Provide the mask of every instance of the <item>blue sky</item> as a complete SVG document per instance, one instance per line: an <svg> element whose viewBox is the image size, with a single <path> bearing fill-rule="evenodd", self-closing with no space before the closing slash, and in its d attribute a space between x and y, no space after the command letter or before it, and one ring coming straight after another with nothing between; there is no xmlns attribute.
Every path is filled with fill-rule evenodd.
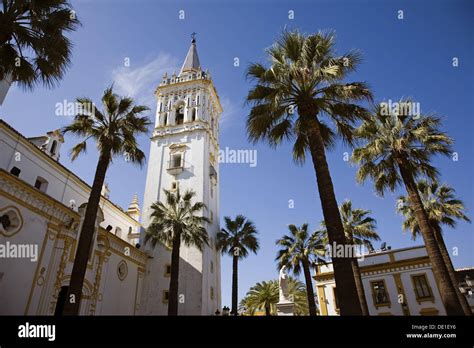
<svg viewBox="0 0 474 348"><path fill-rule="evenodd" d="M335 29L338 54L354 48L363 51L364 59L357 72L349 76L349 80L369 82L377 101L410 96L420 102L422 112L434 111L445 118L444 128L455 140L455 149L459 154L458 162L438 157L435 162L442 174L442 181L454 185L472 217L473 207L472 159L474 155L472 135L474 37L472 19L474 4L468 1L260 1L182 1L108 0L92 1L72 1L83 26L70 36L74 46L71 66L58 87L48 90L40 86L30 93L13 86L0 110L0 116L26 136L39 135L67 124L71 118L55 115L55 105L84 95L99 100L103 90L115 81L116 92L130 95L151 106L150 117L154 118L155 108L153 92L165 71L179 70L190 43L190 32L197 32L197 45L202 67L209 69L225 110L222 118L220 140L221 148L258 150L258 165L252 168L245 164L222 164L220 181L221 197L221 216L243 214L254 221L259 231L261 250L240 263L239 294L241 298L255 282L277 278L274 241L287 231L287 225L307 222L315 229L322 216L312 163L294 166L291 156L291 144L285 144L274 151L264 144L250 145L245 134L245 120L249 110L243 103L251 83L245 79L245 68L251 62L265 60L264 49L274 41L285 26L310 33L323 29ZM371 182L359 186L354 180L356 168L343 160L344 152L351 150L339 144L327 155L338 201L349 198L355 206L371 210L378 223L379 235L393 248L422 244L421 240L414 242L401 229L402 220L394 211L395 200L402 190L381 198L374 195ZM146 171L116 159L107 176L112 200L126 208L135 192L143 197ZM472 225L460 222L456 230L445 229L446 242L449 248L458 247L459 255L451 257L456 267L474 266ZM64 164L88 182L92 182L98 154L93 149L72 164L66 153L77 140L67 136L60 159ZM230 259L224 255L222 265L222 305L230 304L231 266ZM140 139L141 147L148 153L149 139L145 136ZM459 67L452 67L453 56L459 58ZM240 58L240 66L234 67L234 57ZM289 209L288 200L294 200L295 208ZM179 10L184 10L185 19L179 19ZM294 10L294 19L287 18L290 10ZM403 20L397 18L399 9L403 11ZM123 65L127 59L131 62L129 68Z"/></svg>

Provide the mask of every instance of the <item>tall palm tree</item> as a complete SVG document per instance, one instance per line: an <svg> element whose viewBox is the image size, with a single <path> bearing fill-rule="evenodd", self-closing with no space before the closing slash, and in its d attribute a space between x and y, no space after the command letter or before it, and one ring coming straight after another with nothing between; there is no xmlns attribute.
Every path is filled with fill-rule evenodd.
<svg viewBox="0 0 474 348"><path fill-rule="evenodd" d="M249 315L254 315L257 310L265 309L267 314L265 315L276 315L276 305L279 300L279 287L278 280L267 281L265 286L257 287L259 283L254 286L251 289L240 303L240 309ZM294 314L300 316L309 314L307 298L306 288L304 283L292 277L288 277L288 290L289 296L295 304L295 310ZM269 303L269 311L266 310L266 304Z"/></svg>
<svg viewBox="0 0 474 348"><path fill-rule="evenodd" d="M284 265L290 271L297 276L303 271L306 287L309 312L310 316L316 316L317 314L310 268L318 259L323 259L326 250L324 246L323 236L321 232L315 232L311 235L308 231L308 224L304 224L300 227L291 224L288 226L290 233L275 242L281 248L277 254L278 268L281 269ZM352 271L350 276L353 278Z"/></svg>
<svg viewBox="0 0 474 348"><path fill-rule="evenodd" d="M370 216L371 212L370 210L358 209L353 209L351 200L345 200L340 207L340 212L346 237L349 243L353 245L364 245L371 246L371 241L376 241L381 239L376 231L376 220ZM361 304L362 315L369 315L369 312L357 258L352 258L352 266L356 283L359 300ZM322 231L326 237L327 233L324 222L322 223L323 228Z"/></svg>
<svg viewBox="0 0 474 348"><path fill-rule="evenodd" d="M463 202L456 197L454 189L446 184L440 184L436 181L430 182L424 178L417 181L417 187L420 194L423 205L428 215L429 223L434 233L443 258L461 304L466 315L472 315L470 307L465 297L459 290L458 282L456 278L456 273L443 237L442 224L454 228L457 222L456 219L463 220L469 222L471 221L464 213L465 208ZM397 211L405 217L403 224L403 229L411 231L413 241L421 234L419 225L417 221L415 213L406 196L400 196L398 200Z"/></svg>
<svg viewBox="0 0 474 348"><path fill-rule="evenodd" d="M431 179L436 179L438 173L436 168L431 164L431 158L438 154L450 156L452 139L439 129L442 120L433 115L409 115L409 106L414 105L411 99L401 99L398 108L387 108L387 104L382 104L375 107L373 117L364 121L355 134L367 142L353 151L353 160L361 164L357 174L357 181L362 182L368 177L372 178L376 190L381 196L387 189L393 192L399 184L403 183L407 191L410 204L414 211L434 273L440 288L441 297L448 315L462 315L463 311L445 264L433 231L429 223L429 217L424 207L415 181L420 175L424 175Z"/></svg>
<svg viewBox="0 0 474 348"><path fill-rule="evenodd" d="M256 310L264 309L266 316L274 315L276 311L275 306L279 299L279 289L278 282L274 280L266 281L258 282L257 284L250 288L244 300L245 306L249 309L251 313L255 313Z"/></svg>
<svg viewBox="0 0 474 348"><path fill-rule="evenodd" d="M242 215L237 215L234 221L229 217L224 217L225 227L217 235L217 241L216 246L223 254L227 254L232 257L233 261L232 270L232 307L231 312L235 317L238 313L238 261L247 257L250 252L256 253L259 248L259 243L256 237L257 231L254 223Z"/></svg>
<svg viewBox="0 0 474 348"><path fill-rule="evenodd" d="M180 260L180 252L181 242L188 246L195 246L201 251L204 245L208 245L208 236L204 224L211 221L206 217L201 216L201 212L206 208L205 204L201 202L192 203L192 199L197 194L191 190L187 190L182 196L178 188L174 194L171 191L164 189L165 197L165 203L158 201L151 205L151 223L147 229L146 234L144 239L145 243L150 242L154 248L158 242L171 248L171 267L169 291L168 304L168 315L173 316L178 315L179 264Z"/></svg>
<svg viewBox="0 0 474 348"><path fill-rule="evenodd" d="M305 35L297 31L283 32L282 37L270 48L265 51L270 62L268 67L258 63L250 64L247 75L257 83L247 95L247 101L252 107L247 120L247 132L250 141L256 142L265 140L274 148L285 140L293 141L293 158L296 163L304 163L307 151L310 153L316 175L318 189L324 218L328 226L330 244L346 245L346 241L331 177L326 157L326 150L332 146L338 137L352 145L354 127L357 121L368 117L368 111L352 102L371 99L371 92L364 82L343 83L349 72L354 71L360 60L360 56L355 50L340 56L334 54L335 36L333 32ZM351 265L351 258L339 257L333 260L334 272L342 315L360 315L361 311ZM324 121L324 117L331 122L333 127Z"/></svg>
<svg viewBox="0 0 474 348"><path fill-rule="evenodd" d="M4 0L0 12L0 80L15 81L22 87L30 89L39 83L49 87L54 86L62 77L70 61L72 42L63 34L75 30L80 23L67 0L50 0L46 1L18 0L8 1Z"/></svg>
<svg viewBox="0 0 474 348"><path fill-rule="evenodd" d="M77 315L79 312L83 283L95 229L96 219L106 172L114 157L125 157L127 161L141 166L144 162L146 156L139 148L135 136L147 133L150 122L148 118L140 115L149 108L142 105L134 105L133 99L126 97L119 97L115 95L110 87L105 90L102 97L103 113L97 109L90 98L78 98L77 102L80 106L81 113L77 114L71 124L63 128L63 133L71 133L84 139L71 149L72 160L76 159L81 153L86 151L87 142L90 138L94 141L99 152L99 156L94 179L86 209L73 266L67 298L70 299L74 298L76 302L67 301L64 307L63 314L68 315Z"/></svg>

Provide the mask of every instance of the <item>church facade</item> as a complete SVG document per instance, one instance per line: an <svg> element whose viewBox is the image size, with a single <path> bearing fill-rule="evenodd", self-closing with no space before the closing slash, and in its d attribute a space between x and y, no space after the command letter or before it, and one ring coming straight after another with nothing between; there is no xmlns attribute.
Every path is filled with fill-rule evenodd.
<svg viewBox="0 0 474 348"><path fill-rule="evenodd" d="M220 258L215 249L215 235L219 229L218 140L218 125L221 108L217 94L209 74L201 70L194 39L180 73L170 78L165 76L157 90L157 110L148 165L143 212L139 208L138 197L134 196L126 212L110 200L108 187L104 185L98 215L96 232L85 279L80 310L81 315L166 315L169 280L170 253L167 247L158 245L154 250L142 243L145 228L149 223L149 205L163 198L163 189L193 189L197 194L196 198L207 205L205 213L212 220L206 228L210 237L210 246L201 251L191 247L183 247L181 251L179 292L180 296L179 313L183 315L212 315L220 306ZM0 119L0 315L53 315L60 311L69 282L82 220L91 187L60 163L59 152L64 140L59 131L50 132L44 136L27 138Z"/></svg>

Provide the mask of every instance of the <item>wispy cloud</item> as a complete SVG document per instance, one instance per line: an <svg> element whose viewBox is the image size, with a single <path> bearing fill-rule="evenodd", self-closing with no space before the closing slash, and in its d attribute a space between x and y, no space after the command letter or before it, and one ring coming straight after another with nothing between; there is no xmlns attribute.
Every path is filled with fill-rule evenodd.
<svg viewBox="0 0 474 348"><path fill-rule="evenodd" d="M114 88L118 94L130 96L135 99L137 103L144 104L152 108L154 108L155 101L154 92L165 72L170 74L178 70L178 60L168 54L159 54L155 59L144 64L134 66L133 61L129 67L124 66L116 68L112 72L112 78L114 82Z"/></svg>
<svg viewBox="0 0 474 348"><path fill-rule="evenodd" d="M243 116L242 114L244 110L243 106L236 102L225 96L221 96L220 99L223 110L220 121L220 127L227 127L240 121Z"/></svg>

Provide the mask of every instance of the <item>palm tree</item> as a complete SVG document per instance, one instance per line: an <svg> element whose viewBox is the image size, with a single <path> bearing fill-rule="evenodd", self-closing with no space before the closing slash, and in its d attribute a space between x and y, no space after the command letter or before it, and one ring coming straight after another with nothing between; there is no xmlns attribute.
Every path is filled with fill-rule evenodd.
<svg viewBox="0 0 474 348"><path fill-rule="evenodd" d="M408 115L409 105L414 105L410 99L401 99L398 108L387 108L387 104L382 104L375 107L373 117L364 121L355 135L366 140L365 145L355 149L353 153L353 160L361 164L357 174L357 180L362 183L368 177L372 178L377 193L381 195L387 190L394 191L399 184L403 183L407 191L410 204L414 211L436 279L440 288L441 297L448 315L462 315L463 311L445 264L433 231L429 223L429 217L425 209L415 182L420 175L424 175L433 180L437 177L438 172L430 161L434 155L439 154L450 156L452 139L439 129L442 120L433 115Z"/></svg>
<svg viewBox="0 0 474 348"><path fill-rule="evenodd" d="M340 207L340 212L346 237L349 243L353 245L364 245L371 246L371 241L381 240L376 231L376 220L369 216L372 212L370 210L358 209L353 209L351 200L345 200ZM369 313L363 285L360 271L357 259L353 257L352 262L353 271L356 283L359 300L361 304L362 315L369 315ZM322 230L326 238L327 233L324 222L322 222L323 229Z"/></svg>
<svg viewBox="0 0 474 348"><path fill-rule="evenodd" d="M232 272L232 307L231 312L235 317L238 313L238 261L247 257L250 252L256 253L259 248L259 243L256 237L257 231L253 222L241 215L237 215L234 221L229 217L225 217L225 229L223 228L217 235L217 241L216 246L223 254L227 254L232 257L233 261Z"/></svg>
<svg viewBox="0 0 474 348"><path fill-rule="evenodd" d="M299 228L291 223L288 227L290 232L290 235L285 235L275 243L282 248L277 253L278 268L280 269L284 266L291 271L297 276L303 271L305 279L309 312L311 316L316 316L317 314L310 268L316 260L323 259L326 250L323 241L323 236L321 232L308 233L308 224L304 224ZM353 276L351 271L351 278Z"/></svg>
<svg viewBox="0 0 474 348"><path fill-rule="evenodd" d="M208 245L208 236L203 224L210 221L208 217L200 216L200 212L207 208L203 202L192 203L192 199L197 194L191 190L186 191L182 196L178 188L175 194L168 190L164 189L165 197L165 203L158 201L151 205L151 223L147 229L146 234L144 239L145 243L150 242L154 248L158 242L170 248L171 248L171 267L169 291L168 304L168 315L173 316L178 315L179 264L180 260L180 252L181 242L188 246L195 246L201 251L204 245Z"/></svg>
<svg viewBox="0 0 474 348"><path fill-rule="evenodd" d="M142 105L134 105L133 99L126 97L119 97L115 95L110 87L105 90L102 99L104 109L103 113L97 109L90 98L78 98L77 102L82 111L76 115L72 123L62 129L63 133L71 133L84 139L71 150L72 161L76 159L79 154L86 151L87 142L90 138L95 141L99 154L99 158L81 230L69 286L67 298L74 298L76 302L67 301L64 307L63 314L68 315L75 315L79 313L81 295L88 259L92 245L96 222L96 218L105 177L108 168L114 157L125 156L127 161L141 166L145 159L145 154L140 150L136 141L136 136L147 132L150 122L148 118L140 115L149 108Z"/></svg>
<svg viewBox="0 0 474 348"><path fill-rule="evenodd" d="M0 12L0 81L5 80L9 82L16 81L23 88L32 89L38 82L50 87L55 85L62 77L70 61L72 43L64 34L75 30L80 23L76 18L75 14L67 0L35 1L31 0L23 1L18 0L10 1L3 0Z"/></svg>
<svg viewBox="0 0 474 348"><path fill-rule="evenodd" d="M459 291L458 282L456 278L456 273L443 237L441 225L446 225L452 228L456 227L456 219L463 220L469 222L471 221L464 213L465 208L463 202L455 197L455 190L447 184L440 185L437 181L430 182L425 179L421 179L417 181L417 187L425 210L428 215L429 224L434 233L444 261L447 267L450 277L462 306L465 314L470 316L472 313L470 307L464 295ZM400 196L398 200L397 211L405 217L403 224L403 229L411 231L413 241L421 234L415 213L410 204L407 196Z"/></svg>
<svg viewBox="0 0 474 348"><path fill-rule="evenodd" d="M270 281L262 281L251 287L246 296L244 301L246 308L249 308L251 313L255 313L256 310L264 309L266 317L276 313L275 306L279 299L279 289L278 282L274 280Z"/></svg>
<svg viewBox="0 0 474 348"><path fill-rule="evenodd" d="M346 245L346 242L325 151L333 145L337 136L352 145L355 122L370 115L365 109L351 102L371 99L371 93L364 82L347 83L343 82L349 72L354 71L360 60L360 56L355 50L339 57L334 55L335 36L333 32L305 35L295 31L283 33L282 37L270 48L266 50L270 63L269 67L256 63L250 65L247 75L257 83L249 92L247 100L252 106L247 121L247 132L250 141L255 142L266 140L273 148L285 140L294 141L293 150L293 159L300 164L304 163L307 150L310 153L314 167L324 219L328 226L330 244ZM338 257L333 260L334 272L342 315L361 315L350 258ZM325 116L335 127L330 127L323 119Z"/></svg>
<svg viewBox="0 0 474 348"><path fill-rule="evenodd" d="M279 300L279 287L278 280L272 280L264 283L274 283L256 288L259 283L253 287L251 289L241 301L239 306L241 311L243 311L249 315L254 315L257 310L266 309L265 304L270 303L270 309L267 315L276 315L276 305ZM300 316L307 315L309 314L307 298L306 288L304 283L292 277L288 277L288 290L289 296L295 304L295 310L294 314ZM266 291L268 286L270 291Z"/></svg>
<svg viewBox="0 0 474 348"><path fill-rule="evenodd" d="M307 292L306 287L304 283L292 277L288 277L288 291L289 297L295 304L295 315L309 315L309 310L307 298Z"/></svg>

